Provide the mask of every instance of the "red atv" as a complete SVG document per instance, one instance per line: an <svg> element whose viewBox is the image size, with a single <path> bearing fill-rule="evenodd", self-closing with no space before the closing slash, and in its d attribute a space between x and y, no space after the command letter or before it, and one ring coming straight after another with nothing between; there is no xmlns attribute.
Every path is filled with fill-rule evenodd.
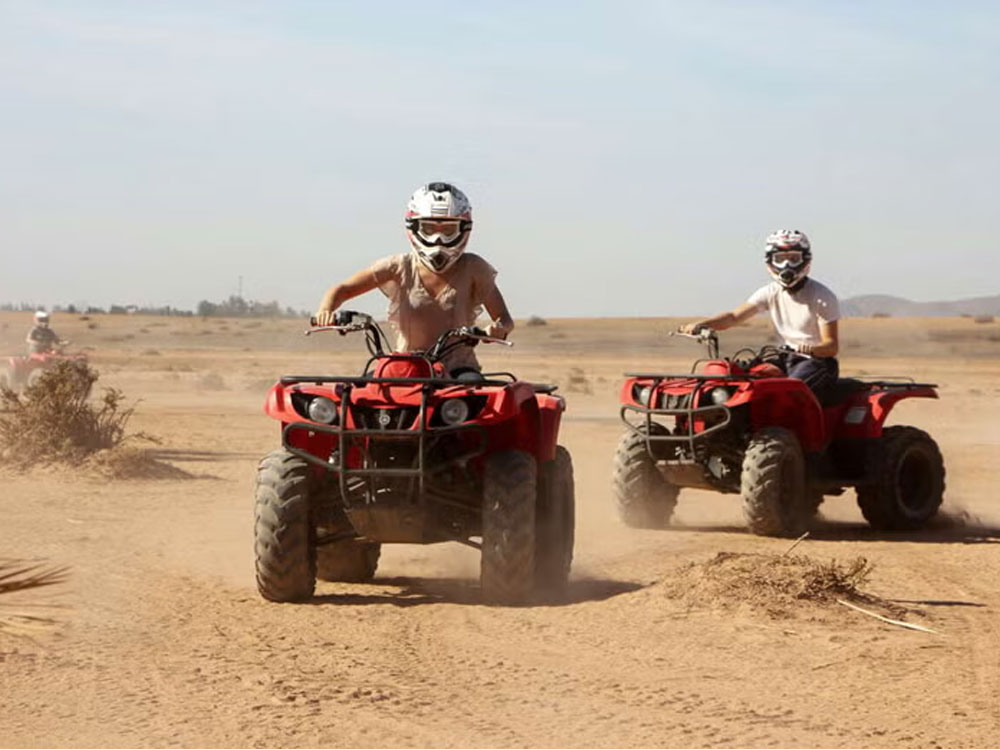
<svg viewBox="0 0 1000 750"><path fill-rule="evenodd" d="M262 597L274 601L299 601L312 597L316 578L333 581L365 581L374 577L382 543L429 543L455 541L481 550L481 588L486 601L504 604L523 604L536 589L555 590L566 585L572 558L574 535L574 484L570 454L556 442L565 400L553 394L555 386L532 385L508 373L467 372L449 377L440 360L455 347L480 342L509 344L473 327L447 331L427 352L385 353L385 335L369 315L342 310L333 325L306 331L364 332L371 357L360 376L287 376L271 388L264 408L268 415L282 422L282 447L259 462L256 491L255 542L257 585Z"/></svg>
<svg viewBox="0 0 1000 750"><path fill-rule="evenodd" d="M5 368L0 371L0 389L5 388L16 392L20 392L37 383L43 372L62 361L86 361L86 356L82 354L67 354L65 349L70 342L62 341L58 348L51 352L9 357Z"/></svg>
<svg viewBox="0 0 1000 750"><path fill-rule="evenodd" d="M855 487L859 507L871 527L882 530L917 529L934 516L942 503L945 471L939 447L927 433L910 426L883 426L894 403L908 397L937 398L936 385L901 379L840 379L821 402L802 381L789 378L772 362L781 351L769 345L759 351L741 350L731 358L720 358L717 333L708 330L692 337L708 345L709 359L696 361L690 374L628 374L621 393L621 416L628 429L617 447L612 487L620 516L629 527L666 528L683 486L741 494L744 517L751 532L763 535L795 535L802 531L827 495L841 495L847 487Z"/></svg>

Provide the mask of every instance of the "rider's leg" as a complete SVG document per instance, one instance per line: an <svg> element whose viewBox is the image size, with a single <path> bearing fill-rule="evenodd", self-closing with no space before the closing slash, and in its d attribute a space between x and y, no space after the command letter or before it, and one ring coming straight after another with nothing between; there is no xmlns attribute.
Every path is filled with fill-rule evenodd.
<svg viewBox="0 0 1000 750"><path fill-rule="evenodd" d="M825 393L837 380L839 376L839 364L836 358L809 357L797 355L793 355L788 362L788 376L802 380L806 383L818 398L822 398Z"/></svg>

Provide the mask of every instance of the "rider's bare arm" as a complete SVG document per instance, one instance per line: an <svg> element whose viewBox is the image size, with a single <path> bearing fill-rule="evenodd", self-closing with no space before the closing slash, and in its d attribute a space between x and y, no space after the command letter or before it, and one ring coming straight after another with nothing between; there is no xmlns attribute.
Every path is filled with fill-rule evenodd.
<svg viewBox="0 0 1000 750"><path fill-rule="evenodd" d="M679 330L683 333L694 334L705 328L716 330L725 330L746 321L754 316L758 310L755 304L745 303L735 309L700 321L682 326Z"/></svg>
<svg viewBox="0 0 1000 750"><path fill-rule="evenodd" d="M819 325L821 337L821 343L817 345L801 345L797 347L797 352L821 358L836 357L839 351L839 333L837 321L829 322L823 322L821 321Z"/></svg>
<svg viewBox="0 0 1000 750"><path fill-rule="evenodd" d="M378 284L373 268L369 268L355 274L346 280L329 288L323 297L315 315L317 326L327 326L333 324L335 311L347 301L376 288Z"/></svg>
<svg viewBox="0 0 1000 750"><path fill-rule="evenodd" d="M504 339L512 332L515 326L504 299L498 288L494 286L484 302L486 308L493 322L487 327L487 333L491 336Z"/></svg>

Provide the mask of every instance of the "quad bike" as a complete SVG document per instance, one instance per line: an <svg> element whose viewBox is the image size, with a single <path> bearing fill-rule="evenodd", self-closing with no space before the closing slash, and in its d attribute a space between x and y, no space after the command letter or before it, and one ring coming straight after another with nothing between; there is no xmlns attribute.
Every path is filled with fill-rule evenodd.
<svg viewBox="0 0 1000 750"><path fill-rule="evenodd" d="M281 422L282 446L259 463L256 490L255 535L256 577L259 593L269 601L301 601L313 596L316 579L355 582L370 580L375 575L381 544L455 541L481 550L481 588L485 601L501 604L522 604L537 591L556 592L567 583L574 541L574 484L570 454L556 442L565 400L553 394L555 386L529 384L508 373L447 373L441 361L455 347L483 342L510 345L472 326L446 331L428 351L388 354L383 347L385 335L369 315L341 310L331 326L310 328L306 334L324 331L364 332L371 356L360 376L285 376L269 390L264 412Z"/></svg>
<svg viewBox="0 0 1000 750"><path fill-rule="evenodd" d="M45 371L62 361L86 361L86 354L66 354L66 348L70 342L66 341L61 341L55 350L44 353L35 353L24 356L17 356L9 357L5 368L0 371L0 389L4 388L17 392L21 392L28 387L35 385Z"/></svg>
<svg viewBox="0 0 1000 750"><path fill-rule="evenodd" d="M839 379L820 402L804 382L786 377L773 361L782 351L769 345L756 352L745 348L730 358L720 358L717 333L707 330L695 335L680 334L707 344L709 358L696 361L690 374L627 374L621 393L621 416L628 428L616 450L612 487L620 517L629 527L666 528L684 486L741 495L743 514L750 532L762 535L795 535L803 531L826 495L839 495L852 486L865 519L876 530L918 529L936 514L942 502L945 473L942 456L935 441L925 432L910 426L883 426L891 409L900 399L912 397L937 398L936 385L904 379Z"/></svg>

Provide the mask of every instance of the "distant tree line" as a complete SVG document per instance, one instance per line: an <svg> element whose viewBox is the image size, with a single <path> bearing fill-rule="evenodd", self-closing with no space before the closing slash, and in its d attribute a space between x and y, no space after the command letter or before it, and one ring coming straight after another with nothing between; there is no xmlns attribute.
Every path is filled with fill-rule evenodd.
<svg viewBox="0 0 1000 750"><path fill-rule="evenodd" d="M206 300L200 301L194 311L169 306L151 307L112 304L107 308L91 306L63 305L55 305L52 309L53 313L97 315L103 314L120 315L131 314L173 316L230 317L304 317L309 313L289 307L282 307L277 301L261 302L254 300L247 300L237 295L232 295L227 299L217 303ZM18 303L0 303L0 311L15 312L32 312L46 307L34 303L20 302Z"/></svg>

